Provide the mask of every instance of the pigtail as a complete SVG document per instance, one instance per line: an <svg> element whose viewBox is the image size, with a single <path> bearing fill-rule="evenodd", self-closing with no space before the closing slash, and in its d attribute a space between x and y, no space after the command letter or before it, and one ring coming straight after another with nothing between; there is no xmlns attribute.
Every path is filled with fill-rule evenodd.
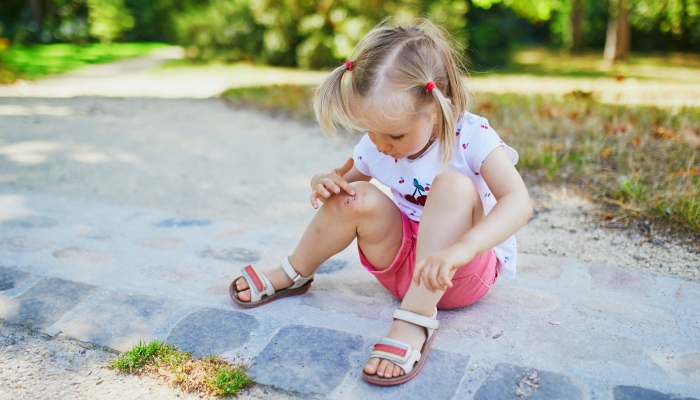
<svg viewBox="0 0 700 400"><path fill-rule="evenodd" d="M342 86L346 68L343 66L335 69L327 76L323 80L314 93L314 111L322 132L328 136L332 136L335 132L337 125L345 125L344 123L348 118L348 107L347 96L343 96Z"/></svg>
<svg viewBox="0 0 700 400"><path fill-rule="evenodd" d="M454 107L443 94L441 90L431 81L426 86L433 84L433 88L428 90L437 104L437 110L438 114L436 130L438 137L440 153L442 157L442 168L446 169L454 154L455 130L456 115L455 117Z"/></svg>

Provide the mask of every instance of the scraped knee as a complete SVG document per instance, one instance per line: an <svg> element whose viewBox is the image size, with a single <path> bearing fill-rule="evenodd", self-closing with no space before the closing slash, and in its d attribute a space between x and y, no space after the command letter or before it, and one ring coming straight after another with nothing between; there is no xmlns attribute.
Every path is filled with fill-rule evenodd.
<svg viewBox="0 0 700 400"><path fill-rule="evenodd" d="M387 197L375 186L367 182L354 182L350 184L355 191L355 195L351 195L345 192L341 192L341 194L335 195L330 199L329 204L337 211L341 213L365 214L376 208L381 200L381 196Z"/></svg>

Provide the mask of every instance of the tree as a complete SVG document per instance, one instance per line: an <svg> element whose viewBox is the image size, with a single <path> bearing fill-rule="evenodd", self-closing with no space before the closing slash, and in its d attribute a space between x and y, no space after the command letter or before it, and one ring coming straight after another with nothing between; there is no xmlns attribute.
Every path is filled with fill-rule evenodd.
<svg viewBox="0 0 700 400"><path fill-rule="evenodd" d="M90 35L105 43L109 43L119 38L124 32L129 30L134 27L134 20L130 12L124 3L124 0L87 0L88 12L88 20L90 27Z"/></svg>
<svg viewBox="0 0 700 400"><path fill-rule="evenodd" d="M604 59L611 64L617 60L628 56L629 52L631 36L631 29L629 21L630 13L630 5L629 0L610 0L610 12L604 52Z"/></svg>

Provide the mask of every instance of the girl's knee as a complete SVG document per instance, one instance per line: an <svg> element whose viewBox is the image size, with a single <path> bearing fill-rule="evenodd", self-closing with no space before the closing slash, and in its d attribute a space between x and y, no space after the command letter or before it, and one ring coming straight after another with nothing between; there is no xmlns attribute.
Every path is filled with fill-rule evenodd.
<svg viewBox="0 0 700 400"><path fill-rule="evenodd" d="M472 180L466 176L460 173L452 171L446 171L437 175L432 184L430 193L440 192L444 191L448 193L452 196L458 195L463 196L468 196L476 194L478 195L478 192Z"/></svg>
<svg viewBox="0 0 700 400"><path fill-rule="evenodd" d="M351 195L343 191L339 194L333 196L326 202L337 211L342 213L365 214L375 209L379 205L382 200L381 196L386 197L376 186L367 182L354 182L350 184L355 191L355 195Z"/></svg>

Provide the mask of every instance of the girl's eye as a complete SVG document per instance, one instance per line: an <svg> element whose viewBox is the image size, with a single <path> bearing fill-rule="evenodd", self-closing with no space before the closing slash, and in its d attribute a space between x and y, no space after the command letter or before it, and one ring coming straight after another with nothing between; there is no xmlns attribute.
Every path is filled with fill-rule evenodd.
<svg viewBox="0 0 700 400"><path fill-rule="evenodd" d="M401 140L404 136L405 135L400 135L398 136L391 136L389 137L393 140Z"/></svg>

